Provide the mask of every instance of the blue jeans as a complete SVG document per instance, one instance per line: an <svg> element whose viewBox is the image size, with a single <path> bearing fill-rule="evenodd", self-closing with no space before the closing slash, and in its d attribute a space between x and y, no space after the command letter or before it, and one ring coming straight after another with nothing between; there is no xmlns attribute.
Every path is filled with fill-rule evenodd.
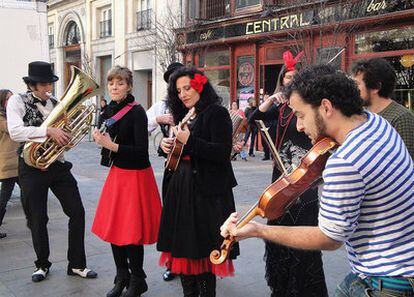
<svg viewBox="0 0 414 297"><path fill-rule="evenodd" d="M384 289L380 291L373 288L363 280L356 275L350 272L345 278L337 287L335 293L335 297L407 297L414 296L414 291L408 292L389 290Z"/></svg>

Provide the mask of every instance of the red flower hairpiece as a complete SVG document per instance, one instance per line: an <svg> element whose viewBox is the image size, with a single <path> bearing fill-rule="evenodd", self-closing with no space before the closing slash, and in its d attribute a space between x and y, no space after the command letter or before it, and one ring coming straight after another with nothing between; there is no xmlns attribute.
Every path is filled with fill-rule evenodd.
<svg viewBox="0 0 414 297"><path fill-rule="evenodd" d="M203 75L196 73L198 74L195 74L193 79L190 80L190 84L192 88L196 90L200 95L203 90L203 86L207 83L207 77Z"/></svg>
<svg viewBox="0 0 414 297"><path fill-rule="evenodd" d="M291 71L295 70L295 66L300 59L304 56L304 52L303 51L299 52L297 56L293 58L293 56L291 52L289 51L285 51L283 54L283 58L285 65L287 71Z"/></svg>

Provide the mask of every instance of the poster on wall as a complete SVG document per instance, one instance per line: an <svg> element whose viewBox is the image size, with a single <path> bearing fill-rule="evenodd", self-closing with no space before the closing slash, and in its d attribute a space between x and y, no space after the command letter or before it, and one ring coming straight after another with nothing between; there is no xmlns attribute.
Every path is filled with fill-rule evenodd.
<svg viewBox="0 0 414 297"><path fill-rule="evenodd" d="M254 98L254 56L241 56L237 58L237 99L239 103L239 109L244 110L248 106L247 102L249 98Z"/></svg>

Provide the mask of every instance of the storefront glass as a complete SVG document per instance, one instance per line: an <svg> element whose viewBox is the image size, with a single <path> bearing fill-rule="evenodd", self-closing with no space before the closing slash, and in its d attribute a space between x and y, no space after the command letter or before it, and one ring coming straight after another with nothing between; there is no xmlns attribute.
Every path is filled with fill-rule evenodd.
<svg viewBox="0 0 414 297"><path fill-rule="evenodd" d="M355 40L355 54L360 54L378 52L394 51L399 50L410 49L414 49L414 26L409 27L373 32L369 32L356 35Z"/></svg>
<svg viewBox="0 0 414 297"><path fill-rule="evenodd" d="M224 105L222 106L228 107L230 103L230 71L229 69L226 69L222 70L206 70L205 73L211 83L215 89L217 93L223 100L222 104Z"/></svg>
<svg viewBox="0 0 414 297"><path fill-rule="evenodd" d="M243 110L247 107L247 101L250 97L254 98L254 75L255 71L254 66L254 56L241 56L237 58L237 90L236 97L239 103L239 108Z"/></svg>
<svg viewBox="0 0 414 297"><path fill-rule="evenodd" d="M229 51L227 50L221 50L217 51L209 51L205 54L204 59L200 59L200 61L203 61L204 65L200 65L200 67L204 67L221 66L230 65L230 58Z"/></svg>
<svg viewBox="0 0 414 297"><path fill-rule="evenodd" d="M397 75L397 81L395 94L394 99L408 108L414 110L414 56L412 55L406 55L404 56L386 57L387 61L389 61L395 70ZM410 56L413 62L406 64L404 60L410 58Z"/></svg>

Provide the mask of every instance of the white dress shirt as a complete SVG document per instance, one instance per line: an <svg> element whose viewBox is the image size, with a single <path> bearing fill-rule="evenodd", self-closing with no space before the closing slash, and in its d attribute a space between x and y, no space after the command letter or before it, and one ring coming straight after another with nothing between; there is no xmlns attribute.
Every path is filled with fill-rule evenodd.
<svg viewBox="0 0 414 297"><path fill-rule="evenodd" d="M17 94L10 97L8 101L6 110L7 114L7 123L11 139L17 142L24 142L28 141L37 142L44 142L47 137L47 128L43 127L25 126L24 123L23 118L26 112L25 107L23 100L21 96ZM45 107L40 103L35 103L39 110L43 115L45 119L54 108L53 104L51 100L47 100Z"/></svg>
<svg viewBox="0 0 414 297"><path fill-rule="evenodd" d="M161 100L152 105L151 108L146 111L147 116L148 120L148 133L151 134L158 126L158 124L155 117L165 114L167 110L166 101L167 100Z"/></svg>

